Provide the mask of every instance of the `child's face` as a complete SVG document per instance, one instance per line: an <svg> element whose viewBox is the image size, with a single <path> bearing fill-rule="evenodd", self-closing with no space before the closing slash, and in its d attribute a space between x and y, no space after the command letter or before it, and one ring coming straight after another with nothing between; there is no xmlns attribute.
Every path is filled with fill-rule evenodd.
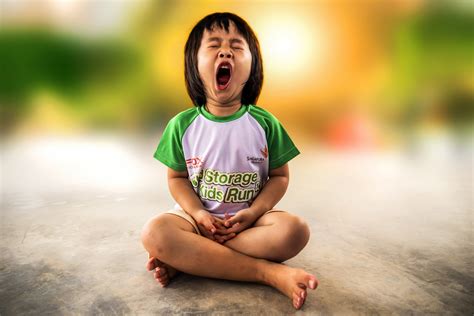
<svg viewBox="0 0 474 316"><path fill-rule="evenodd" d="M197 56L198 60L198 71L205 88L206 98L218 103L223 104L234 103L235 99L240 102L243 88L250 75L252 59L252 56L246 41L237 31L232 21L229 26L229 33L215 26L212 32L205 30ZM223 62L228 62L230 70L219 69Z"/></svg>

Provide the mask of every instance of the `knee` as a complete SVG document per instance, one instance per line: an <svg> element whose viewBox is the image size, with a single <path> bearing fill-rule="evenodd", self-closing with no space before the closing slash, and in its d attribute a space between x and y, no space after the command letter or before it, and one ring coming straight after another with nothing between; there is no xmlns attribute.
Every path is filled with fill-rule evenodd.
<svg viewBox="0 0 474 316"><path fill-rule="evenodd" d="M166 243L164 239L166 234L165 229L165 218L160 214L150 219L144 226L141 232L141 240L144 247L149 253L155 256L162 252L166 251L165 246L169 243Z"/></svg>
<svg viewBox="0 0 474 316"><path fill-rule="evenodd" d="M310 230L309 226L305 220L298 216L294 215L290 215L287 222L284 226L283 233L284 238L287 244L288 249L292 249L298 251L298 252L305 247L309 240L310 236Z"/></svg>
<svg viewBox="0 0 474 316"><path fill-rule="evenodd" d="M291 225L289 225L288 234L288 238L292 243L295 248L303 249L309 241L310 234L311 234L308 223L300 217L295 215L292 215Z"/></svg>

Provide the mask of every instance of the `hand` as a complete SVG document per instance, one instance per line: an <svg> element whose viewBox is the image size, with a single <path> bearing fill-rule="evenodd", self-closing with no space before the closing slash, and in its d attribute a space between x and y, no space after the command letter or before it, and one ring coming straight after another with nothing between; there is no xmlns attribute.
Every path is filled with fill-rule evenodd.
<svg viewBox="0 0 474 316"><path fill-rule="evenodd" d="M229 228L225 227L224 222L230 218L231 216L226 213L225 214L225 219L222 219L218 217L215 217L216 221L217 230L214 236L217 242L221 243L221 244L235 237L237 235L234 232L228 233L228 229Z"/></svg>
<svg viewBox="0 0 474 316"><path fill-rule="evenodd" d="M239 211L233 216L225 220L224 223L225 227L227 227L227 234L234 233L238 233L246 229L252 225L258 218L258 214L249 208L247 208Z"/></svg>
<svg viewBox="0 0 474 316"><path fill-rule="evenodd" d="M214 234L217 230L218 224L215 217L211 215L208 211L204 210L200 210L196 212L195 212L192 217L194 218L198 227L200 231L204 236L205 237L214 241L216 240L214 236Z"/></svg>

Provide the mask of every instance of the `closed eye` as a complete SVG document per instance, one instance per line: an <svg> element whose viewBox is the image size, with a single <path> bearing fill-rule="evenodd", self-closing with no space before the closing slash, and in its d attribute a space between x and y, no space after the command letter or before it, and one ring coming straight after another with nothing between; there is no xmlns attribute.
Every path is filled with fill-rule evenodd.
<svg viewBox="0 0 474 316"><path fill-rule="evenodd" d="M208 46L208 48L215 48L220 47L216 45L212 45L214 46ZM231 47L234 49L243 50L243 48L237 47Z"/></svg>

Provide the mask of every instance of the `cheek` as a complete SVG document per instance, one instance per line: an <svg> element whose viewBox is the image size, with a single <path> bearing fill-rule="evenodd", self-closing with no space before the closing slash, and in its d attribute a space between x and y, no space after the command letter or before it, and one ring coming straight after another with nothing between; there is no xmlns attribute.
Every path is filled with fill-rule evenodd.
<svg viewBox="0 0 474 316"><path fill-rule="evenodd" d="M204 55L199 55L199 53L197 57L198 61L198 69L200 77L203 80L207 79L208 77L212 77L212 64L209 59Z"/></svg>
<svg viewBox="0 0 474 316"><path fill-rule="evenodd" d="M247 80L249 76L251 71L252 59L251 53L249 52L242 61L241 66L241 74L244 78L244 80Z"/></svg>

